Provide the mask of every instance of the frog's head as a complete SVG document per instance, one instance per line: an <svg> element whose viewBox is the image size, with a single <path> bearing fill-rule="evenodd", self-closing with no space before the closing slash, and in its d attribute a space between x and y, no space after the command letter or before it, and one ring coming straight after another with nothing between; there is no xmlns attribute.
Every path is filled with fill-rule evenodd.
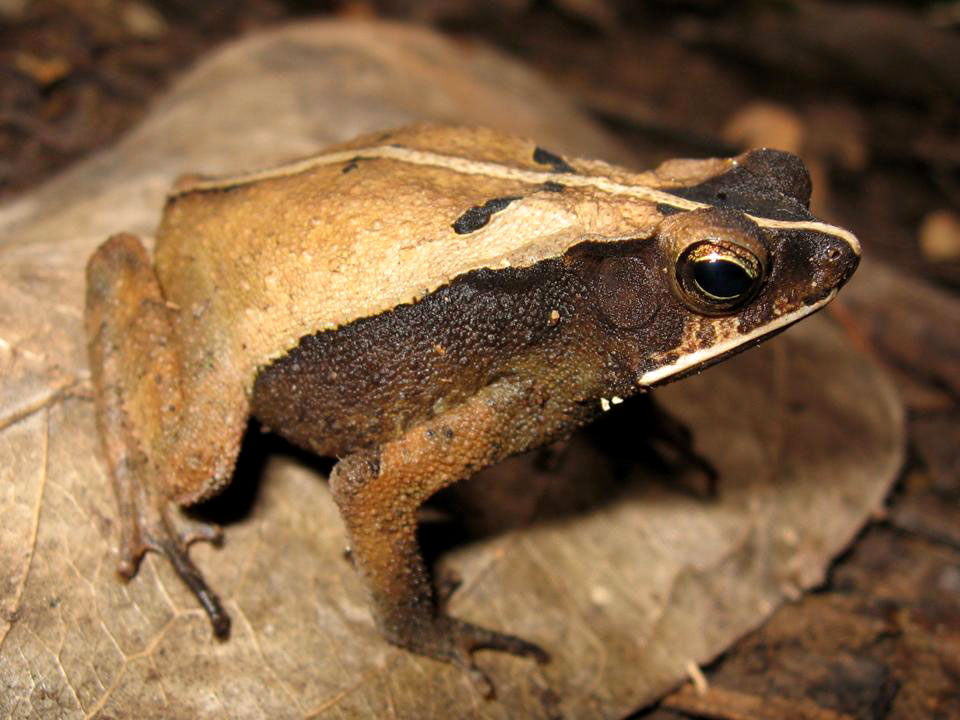
<svg viewBox="0 0 960 720"><path fill-rule="evenodd" d="M596 249L592 265L596 307L608 329L621 340L619 348L635 348L625 354L636 383L647 386L676 379L753 345L825 306L855 271L860 257L859 243L850 232L817 221L808 211L810 179L801 161L788 153L761 149L732 160L726 171L697 183L668 191L679 200L672 206L668 198L658 207L664 216L653 237Z"/></svg>

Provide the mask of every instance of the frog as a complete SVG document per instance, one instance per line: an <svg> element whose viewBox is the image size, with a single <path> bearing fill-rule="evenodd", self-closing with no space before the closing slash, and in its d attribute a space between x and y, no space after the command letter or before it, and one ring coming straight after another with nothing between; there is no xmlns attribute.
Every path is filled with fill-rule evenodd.
<svg viewBox="0 0 960 720"><path fill-rule="evenodd" d="M601 160L563 156L528 139L486 128L426 124L369 134L283 165L227 176L185 175L168 192L151 253L137 235L114 234L94 251L87 265L85 323L100 442L120 509L119 575L130 581L147 551L166 558L203 608L217 637L229 636L230 618L188 553L192 542L220 542L223 530L183 511L213 496L229 484L250 418L303 449L335 459L328 486L344 524L350 559L364 586L375 625L388 643L462 669L488 697L495 687L473 656L481 648L548 662L549 654L537 643L453 616L424 563L416 538L418 508L435 493L503 459L562 439L627 399L708 367L787 328L826 306L856 269L862 251L855 235L810 214L811 179L799 157L762 148L729 158L667 160L652 170L639 172Z"/></svg>

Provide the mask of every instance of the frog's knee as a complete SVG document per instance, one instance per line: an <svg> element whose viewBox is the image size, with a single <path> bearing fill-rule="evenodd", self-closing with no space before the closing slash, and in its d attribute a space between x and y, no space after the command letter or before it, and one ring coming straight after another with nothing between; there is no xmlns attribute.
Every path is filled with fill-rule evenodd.
<svg viewBox="0 0 960 720"><path fill-rule="evenodd" d="M145 248L137 236L123 233L111 236L96 249L88 261L86 270L87 280L87 297L88 305L105 299L115 293L124 278L134 277L151 268L150 259Z"/></svg>
<svg viewBox="0 0 960 720"><path fill-rule="evenodd" d="M139 238L134 235L126 233L119 233L111 236L98 247L91 256L87 265L88 281L96 281L108 276L113 276L127 272L136 272L145 266L150 267L150 260L146 250Z"/></svg>
<svg viewBox="0 0 960 720"><path fill-rule="evenodd" d="M354 453L340 460L334 468L330 476L330 486L335 500L340 507L356 499L368 482L380 474L380 452L378 448Z"/></svg>

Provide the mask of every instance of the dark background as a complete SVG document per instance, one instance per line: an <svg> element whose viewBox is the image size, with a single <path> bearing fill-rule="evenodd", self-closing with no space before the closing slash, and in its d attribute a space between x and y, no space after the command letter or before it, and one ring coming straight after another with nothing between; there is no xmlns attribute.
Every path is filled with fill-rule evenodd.
<svg viewBox="0 0 960 720"><path fill-rule="evenodd" d="M960 281L960 2L821 2L690 0L557 0L305 2L270 0L196 3L189 0L0 0L0 200L24 191L76 159L114 140L149 110L150 101L203 52L235 36L299 18L325 16L388 17L429 24L464 40L489 42L535 66L633 147L646 166L670 157L732 154L749 145L775 145L801 153L815 177L814 212L858 233L870 259L878 258L955 302ZM887 507L834 568L827 586L780 610L765 627L741 641L707 671L711 692L698 699L680 692L640 716L651 718L960 718L960 354L960 327L941 327L930 317L916 315L908 335L851 327L894 374L907 405L910 430L909 461Z"/></svg>

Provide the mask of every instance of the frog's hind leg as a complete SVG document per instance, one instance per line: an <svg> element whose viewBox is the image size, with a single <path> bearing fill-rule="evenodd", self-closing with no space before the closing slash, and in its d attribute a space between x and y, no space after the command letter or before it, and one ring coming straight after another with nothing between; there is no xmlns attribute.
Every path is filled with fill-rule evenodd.
<svg viewBox="0 0 960 720"><path fill-rule="evenodd" d="M145 551L154 551L166 557L203 606L219 638L228 635L230 622L216 594L210 589L186 552L190 543L199 540L220 542L219 527L187 519L176 505L185 481L171 455L170 446L178 436L178 421L182 413L181 366L172 332L171 311L165 302L148 254L138 238L130 235L116 235L101 245L90 259L87 270L86 326L92 375L96 393L98 427L119 504L121 527L119 574L128 580L135 574Z"/></svg>

